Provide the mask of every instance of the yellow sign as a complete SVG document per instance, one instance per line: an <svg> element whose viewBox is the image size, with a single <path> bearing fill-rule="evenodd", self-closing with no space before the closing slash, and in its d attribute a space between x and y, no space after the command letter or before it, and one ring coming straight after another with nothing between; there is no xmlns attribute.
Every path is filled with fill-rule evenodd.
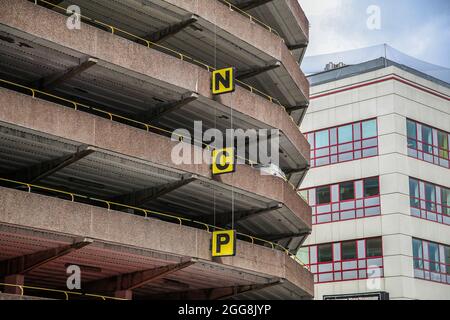
<svg viewBox="0 0 450 320"><path fill-rule="evenodd" d="M234 256L236 253L236 230L227 230L225 231L213 231L212 236L212 257L227 256Z"/></svg>
<svg viewBox="0 0 450 320"><path fill-rule="evenodd" d="M212 76L212 93L215 95L232 92L235 90L235 68L231 67L213 71Z"/></svg>
<svg viewBox="0 0 450 320"><path fill-rule="evenodd" d="M217 175L234 172L236 167L235 160L235 153L234 148L226 148L222 149L214 149L212 153L212 174Z"/></svg>

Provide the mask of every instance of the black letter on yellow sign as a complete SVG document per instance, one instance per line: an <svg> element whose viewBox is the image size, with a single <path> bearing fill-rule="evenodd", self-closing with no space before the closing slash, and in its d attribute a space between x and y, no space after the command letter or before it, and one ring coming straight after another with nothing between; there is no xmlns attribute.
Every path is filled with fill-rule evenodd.
<svg viewBox="0 0 450 320"><path fill-rule="evenodd" d="M235 152L233 148L226 148L222 149L214 149L212 153L212 175L218 175L222 174L235 172L236 166L236 161Z"/></svg>
<svg viewBox="0 0 450 320"><path fill-rule="evenodd" d="M212 257L225 256L234 256L236 253L236 234L235 230L227 230L223 231L214 231L212 238Z"/></svg>
<svg viewBox="0 0 450 320"><path fill-rule="evenodd" d="M212 76L212 93L215 95L232 92L235 90L235 68L229 67L231 68L226 68L213 71Z"/></svg>

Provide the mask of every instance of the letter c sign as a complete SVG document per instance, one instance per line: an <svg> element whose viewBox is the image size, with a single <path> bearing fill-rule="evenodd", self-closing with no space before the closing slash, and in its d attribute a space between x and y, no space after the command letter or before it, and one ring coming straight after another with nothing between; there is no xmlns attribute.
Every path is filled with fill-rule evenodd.
<svg viewBox="0 0 450 320"><path fill-rule="evenodd" d="M229 256L234 256L236 253L236 230L226 230L224 231L214 231L212 234L212 257Z"/></svg>
<svg viewBox="0 0 450 320"><path fill-rule="evenodd" d="M222 174L235 172L235 150L232 148L225 148L223 149L217 149L213 150L212 155L213 159L212 160L212 175L218 175Z"/></svg>

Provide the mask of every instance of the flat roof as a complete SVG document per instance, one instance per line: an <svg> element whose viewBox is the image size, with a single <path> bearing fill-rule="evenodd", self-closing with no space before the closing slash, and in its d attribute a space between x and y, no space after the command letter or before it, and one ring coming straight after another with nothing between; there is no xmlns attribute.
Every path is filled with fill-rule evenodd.
<svg viewBox="0 0 450 320"><path fill-rule="evenodd" d="M311 86L315 86L330 82L339 80L358 75L393 66L440 85L450 89L450 83L443 81L407 66L382 57L380 58L353 65L349 65L342 67L310 75L307 77Z"/></svg>

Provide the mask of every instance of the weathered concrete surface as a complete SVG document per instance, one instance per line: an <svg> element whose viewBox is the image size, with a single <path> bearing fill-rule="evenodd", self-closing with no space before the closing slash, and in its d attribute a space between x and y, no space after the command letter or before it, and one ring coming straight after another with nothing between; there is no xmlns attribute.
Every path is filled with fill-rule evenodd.
<svg viewBox="0 0 450 320"><path fill-rule="evenodd" d="M0 13L0 24L8 25L18 31L28 33L30 39L38 37L32 40L47 44L53 47L62 47L74 50L87 56L95 57L101 61L99 64L106 64L111 68L121 70L126 73L134 73L136 77L147 77L159 82L164 86L183 92L191 91L197 92L205 99L209 100L210 106L214 103L210 88L210 73L202 68L146 47L91 26L83 24L81 30L69 30L66 26L66 17L24 0L3 0L3 9ZM282 107L241 87L237 87L233 94L219 97L216 101L238 113L247 115L273 128L278 128L291 142L305 162L309 163L310 156L309 149L309 144L296 125ZM298 66L286 46L282 45L279 50L280 59L284 58L287 70L299 70ZM309 87L308 81L299 74L295 73L304 86Z"/></svg>
<svg viewBox="0 0 450 320"><path fill-rule="evenodd" d="M293 81L302 92L304 97L309 98L309 84L294 58L282 39L274 33L272 33L266 28L256 23L252 23L249 18L230 8L223 3L216 0L164 0L164 1L196 15L204 19L212 24L256 48L268 54L274 59L278 60L283 64ZM297 6L297 16L301 21L301 17Z"/></svg>
<svg viewBox="0 0 450 320"><path fill-rule="evenodd" d="M37 297L29 296L25 295L9 294L0 292L0 300L54 300L52 299Z"/></svg>
<svg viewBox="0 0 450 320"><path fill-rule="evenodd" d="M237 242L237 256L217 259L212 259L210 249L211 234L203 230L198 229L152 219L146 220L142 217L50 197L0 187L0 223L24 227L36 230L43 230L61 234L91 238L95 240L104 241L183 256L196 258L275 277L285 279L311 295L313 294L313 281L311 273L288 256L284 252L241 241Z"/></svg>
<svg viewBox="0 0 450 320"><path fill-rule="evenodd" d="M210 165L206 164L175 165L171 158L172 148L178 143L160 135L152 133L102 118L83 112L60 106L56 104L4 89L0 89L0 122L7 123L23 127L46 134L111 151L117 154L123 154L165 167L170 170L174 169L212 179ZM257 170L245 165L238 165L235 173L221 176L215 180L229 187L233 186L235 190L258 195L277 202L283 203L294 215L302 220L306 228L311 229L311 209L289 184L274 176L264 176ZM139 143L129 143L137 140ZM192 148L198 152L198 148Z"/></svg>

